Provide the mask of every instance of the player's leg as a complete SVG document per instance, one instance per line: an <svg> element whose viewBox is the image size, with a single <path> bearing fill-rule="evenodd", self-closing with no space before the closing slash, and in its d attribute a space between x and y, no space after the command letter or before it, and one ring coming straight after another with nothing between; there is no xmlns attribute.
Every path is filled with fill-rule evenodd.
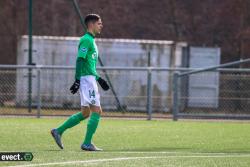
<svg viewBox="0 0 250 167"><path fill-rule="evenodd" d="M89 115L90 111L88 106L84 106L83 108L82 106L82 111L72 115L62 124L57 128L57 130L61 136L64 132L64 131L72 127L73 127L78 124L83 120L89 117Z"/></svg>
<svg viewBox="0 0 250 167"><path fill-rule="evenodd" d="M82 107L82 111L72 115L62 124L57 128L56 129L52 129L51 132L52 135L55 141L60 148L63 149L63 145L61 141L61 137L64 132L68 129L78 124L83 120L89 117L90 110L88 106L84 107Z"/></svg>
<svg viewBox="0 0 250 167"><path fill-rule="evenodd" d="M89 117L89 115L90 111L88 102L85 97L86 95L85 84L86 86L86 81L83 76L83 80L81 77L80 86L80 94L81 106L82 111L75 114L69 117L62 125L57 128L58 133L61 135L62 135L65 130L74 126L80 123L80 122L88 117Z"/></svg>
<svg viewBox="0 0 250 167"><path fill-rule="evenodd" d="M101 106L96 106L92 105L91 104L90 109L92 112L89 119L87 126L87 130L85 138L83 143L81 147L83 150L90 151L100 151L103 150L98 148L92 143L92 139L94 134L95 133L99 123L100 118L102 111Z"/></svg>
<svg viewBox="0 0 250 167"><path fill-rule="evenodd" d="M63 145L61 141L61 137L65 130L70 128L78 124L83 120L89 117L90 111L88 103L85 99L85 92L83 92L84 79L80 83L80 94L81 104L82 108L81 109L82 111L75 114L71 116L62 124L57 128L51 130L51 133L57 144L61 149L63 149Z"/></svg>
<svg viewBox="0 0 250 167"><path fill-rule="evenodd" d="M100 94L99 94L97 85L96 80L94 76L85 76L81 78L81 82L85 84L82 87L82 94L83 98L90 107L91 112L90 117L88 121L86 134L85 139L81 147L84 150L91 151L95 151L102 150L97 148L91 142L91 141L94 134L98 126L99 121L100 119L100 115L102 112L101 106L100 103Z"/></svg>
<svg viewBox="0 0 250 167"><path fill-rule="evenodd" d="M90 108L89 106L82 106L81 109L82 114L85 119L89 117L90 115L90 111L91 113Z"/></svg>

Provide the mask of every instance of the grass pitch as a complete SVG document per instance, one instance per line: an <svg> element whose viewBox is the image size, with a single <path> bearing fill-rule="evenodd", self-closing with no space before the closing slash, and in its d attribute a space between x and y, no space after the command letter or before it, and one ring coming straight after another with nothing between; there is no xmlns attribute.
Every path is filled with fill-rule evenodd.
<svg viewBox="0 0 250 167"><path fill-rule="evenodd" d="M0 162L0 166L96 166L125 166L123 167L132 166L136 167L141 166L188 167L212 167L216 166L225 167L250 167L250 122L229 122L183 121L175 122L168 120L155 120L151 121L137 120L102 119L93 140L97 146L105 150L102 152L85 152L80 150L80 146L84 138L87 122L86 120L77 126L66 131L63 136L64 150L60 150L55 143L50 135L50 129L57 126L63 122L66 118L43 118L39 119L33 118L10 118L2 117L0 120L0 152L32 152L34 156L33 161L29 162Z"/></svg>

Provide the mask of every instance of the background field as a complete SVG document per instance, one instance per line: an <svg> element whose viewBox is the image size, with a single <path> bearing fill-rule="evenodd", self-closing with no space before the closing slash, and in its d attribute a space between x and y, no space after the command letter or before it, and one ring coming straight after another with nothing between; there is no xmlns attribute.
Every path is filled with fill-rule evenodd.
<svg viewBox="0 0 250 167"><path fill-rule="evenodd" d="M208 122L190 121L183 121L175 122L167 120L155 120L151 121L139 120L125 120L111 119L103 118L94 138L94 143L105 150L102 152L85 152L80 150L80 145L83 139L85 133L86 121L75 127L67 131L63 136L64 150L59 150L55 144L49 133L50 129L56 126L65 120L65 118L43 118L39 119L33 118L10 118L2 117L0 120L0 151L23 151L32 152L34 156L33 162L0 162L0 166L12 166L16 165L31 166L170 166L208 167L213 166L227 167L231 166L244 167L250 166L250 122L238 122L212 121Z"/></svg>

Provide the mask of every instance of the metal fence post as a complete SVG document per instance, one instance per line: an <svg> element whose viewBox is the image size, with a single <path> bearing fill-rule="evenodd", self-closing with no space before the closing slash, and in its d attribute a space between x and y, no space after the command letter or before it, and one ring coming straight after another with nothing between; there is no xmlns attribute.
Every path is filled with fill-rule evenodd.
<svg viewBox="0 0 250 167"><path fill-rule="evenodd" d="M148 116L148 120L151 120L152 116L152 71L149 67L147 77L147 108Z"/></svg>
<svg viewBox="0 0 250 167"><path fill-rule="evenodd" d="M151 120L152 118L152 69L150 68L151 66L151 54L149 50L148 55L148 61L147 66L148 64L147 75L147 108L148 116L148 120Z"/></svg>
<svg viewBox="0 0 250 167"><path fill-rule="evenodd" d="M174 72L173 77L173 87L172 85L173 91L173 120L176 121L178 120L179 106L179 96L178 98L179 93L178 90L179 92L178 86L179 88L178 82L179 84L179 72Z"/></svg>
<svg viewBox="0 0 250 167"><path fill-rule="evenodd" d="M29 4L28 15L29 15L28 22L28 26L29 28L28 27L29 38L28 43L29 47L28 52L28 65L32 65L32 0L29 0ZM28 112L30 113L32 110L32 68L29 68L28 71L29 71L28 74Z"/></svg>
<svg viewBox="0 0 250 167"><path fill-rule="evenodd" d="M40 80L41 76L41 69L39 66L37 69L37 118L40 118L41 104L41 85L40 87L41 83L40 84L41 80L41 78Z"/></svg>

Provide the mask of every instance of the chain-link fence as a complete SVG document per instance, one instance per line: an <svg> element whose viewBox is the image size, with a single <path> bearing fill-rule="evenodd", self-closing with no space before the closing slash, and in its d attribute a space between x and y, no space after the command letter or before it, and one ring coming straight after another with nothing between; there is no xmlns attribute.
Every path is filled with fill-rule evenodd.
<svg viewBox="0 0 250 167"><path fill-rule="evenodd" d="M158 118L163 118L172 117L172 111L178 108L178 118L183 117L189 117L198 118L204 116L207 118L231 118L250 119L250 113L248 109L250 106L250 69L220 69L216 71L202 72L188 75L178 76L178 84L174 85L173 76L174 70L166 68L154 68L142 67L136 68L122 67L118 68L114 67L103 67L98 70L100 75L104 78L108 76L112 90L104 91L100 88L101 100L102 107L104 111L104 116L123 117ZM71 95L69 88L73 82L74 71L74 67L42 66L5 66L0 67L0 115L31 115L35 116L70 115L80 110L80 99L79 94ZM176 86L178 89L177 103L173 98L176 92L171 86ZM31 91L29 94L29 85L30 84ZM189 69L177 69L180 71ZM29 82L29 76L31 76L31 82ZM32 75L29 74L31 68Z"/></svg>
<svg viewBox="0 0 250 167"><path fill-rule="evenodd" d="M74 80L74 67L44 66L14 66L2 65L0 69L1 80L0 87L1 91L0 102L0 115L33 115L38 117L48 115L69 115L80 110L80 99L79 94L72 95L69 90ZM153 69L145 67L135 68L128 68L124 67L116 68L100 68L98 69L99 75L108 80L112 89L108 91L103 91L100 87L99 89L101 97L101 104L104 111L104 115L108 116L137 117L144 117L150 119L153 117L170 117L171 96L171 89L169 84L170 80L170 75L171 69ZM31 81L29 81L29 77L31 77ZM156 70L162 70L157 72ZM31 89L29 93L29 88Z"/></svg>
<svg viewBox="0 0 250 167"><path fill-rule="evenodd" d="M250 105L250 69L218 69L216 67L209 69L204 69L183 73L174 73L174 95L173 99L174 103L173 107L174 119L176 120L179 118L213 118L236 119L250 119L250 113L249 109ZM234 64L240 64L235 62Z"/></svg>

